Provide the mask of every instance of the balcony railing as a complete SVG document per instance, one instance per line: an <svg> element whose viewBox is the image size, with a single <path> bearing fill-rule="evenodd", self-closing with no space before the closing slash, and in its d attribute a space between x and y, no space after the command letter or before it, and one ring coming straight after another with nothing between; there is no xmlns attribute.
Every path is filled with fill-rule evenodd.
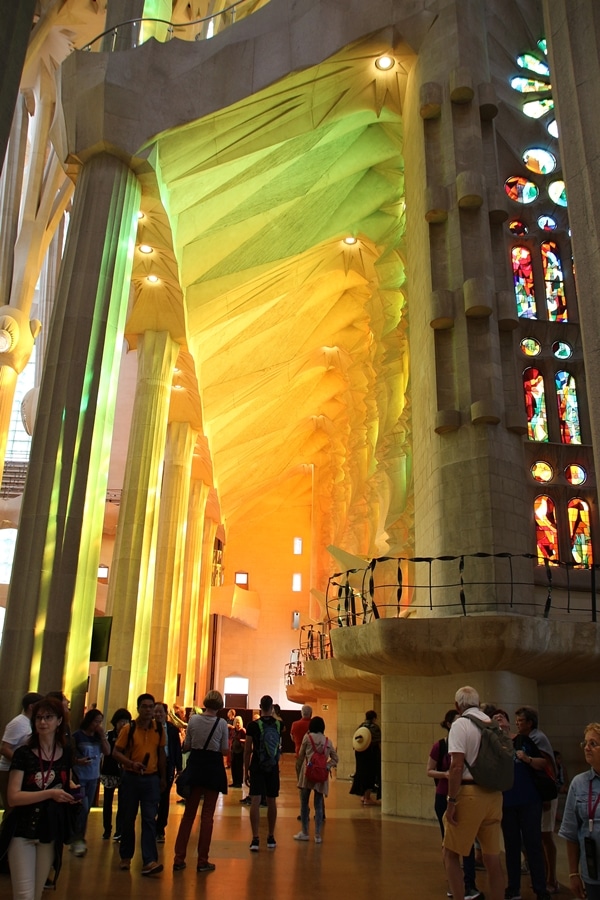
<svg viewBox="0 0 600 900"><path fill-rule="evenodd" d="M85 51L110 52L135 49L152 37L163 44L175 38L191 41L208 40L234 23L246 17L265 5L268 0L261 2L254 0L237 0L224 9L191 22L178 23L156 18L139 17L122 22L104 31L81 49Z"/></svg>
<svg viewBox="0 0 600 900"><path fill-rule="evenodd" d="M290 655L290 661L284 668L284 683L288 685L293 684L296 677L304 676L304 665L307 660L327 659L332 657L333 653L327 627L322 623L316 625L302 626L300 638L300 647L292 651Z"/></svg>
<svg viewBox="0 0 600 900"><path fill-rule="evenodd" d="M549 617L551 613L565 615L576 614L581 620L597 622L597 571L600 565L582 566L572 562L546 561L541 566L534 554L488 553L481 552L454 556L428 557L382 557L373 559L362 568L334 574L329 580L326 597L328 627L344 627L364 624L381 618L404 617L420 612L464 616L477 613L506 614L517 613ZM486 578L490 560L494 562L494 578Z"/></svg>

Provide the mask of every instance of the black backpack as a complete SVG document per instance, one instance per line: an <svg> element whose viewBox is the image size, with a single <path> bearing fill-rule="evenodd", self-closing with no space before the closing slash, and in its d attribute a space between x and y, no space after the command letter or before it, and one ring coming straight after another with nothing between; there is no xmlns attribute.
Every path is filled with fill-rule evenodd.
<svg viewBox="0 0 600 900"><path fill-rule="evenodd" d="M261 771L268 773L274 770L278 763L280 756L281 739L280 734L281 725L279 721L275 719L267 720L260 718L257 723L260 732L260 736L258 752L259 758L259 764Z"/></svg>
<svg viewBox="0 0 600 900"><path fill-rule="evenodd" d="M514 750L512 741L509 735L505 733L495 721L485 722L476 716L464 715L463 717L468 719L481 731L481 744L476 760L470 764L465 758L465 764L471 773L476 784L482 787L498 791L506 791L512 787L514 780Z"/></svg>

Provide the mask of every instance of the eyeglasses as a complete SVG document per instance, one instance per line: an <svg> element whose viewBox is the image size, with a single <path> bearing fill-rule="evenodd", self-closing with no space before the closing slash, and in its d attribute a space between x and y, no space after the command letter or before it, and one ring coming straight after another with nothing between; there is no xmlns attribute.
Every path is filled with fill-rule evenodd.
<svg viewBox="0 0 600 900"><path fill-rule="evenodd" d="M45 715L38 715L34 718L36 722L46 721L50 721L58 717L54 714L47 714Z"/></svg>
<svg viewBox="0 0 600 900"><path fill-rule="evenodd" d="M599 747L600 747L600 743L596 741L592 740L583 740L580 744L581 748L586 749L584 748L588 747L589 745L590 749L595 749Z"/></svg>

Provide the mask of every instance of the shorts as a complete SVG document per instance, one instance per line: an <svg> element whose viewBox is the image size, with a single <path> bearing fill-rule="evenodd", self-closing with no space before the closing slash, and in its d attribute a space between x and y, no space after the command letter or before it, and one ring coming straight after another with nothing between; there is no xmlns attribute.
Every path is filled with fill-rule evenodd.
<svg viewBox="0 0 600 900"><path fill-rule="evenodd" d="M250 774L249 796L265 796L268 798L274 798L278 797L280 788L280 781L279 768L277 765L271 772L262 772L258 767L254 769L250 767L249 776Z"/></svg>
<svg viewBox="0 0 600 900"><path fill-rule="evenodd" d="M501 791L491 791L476 785L462 785L457 798L457 825L450 824L444 814L443 822L445 831L443 842L443 847L462 856L468 856L476 838L478 838L483 855L497 855L500 851L500 841L503 797Z"/></svg>
<svg viewBox="0 0 600 900"><path fill-rule="evenodd" d="M555 827L557 807L558 805L558 797L549 802L549 808L546 809L547 803L543 803L541 823L541 829L542 833L547 832L553 832Z"/></svg>

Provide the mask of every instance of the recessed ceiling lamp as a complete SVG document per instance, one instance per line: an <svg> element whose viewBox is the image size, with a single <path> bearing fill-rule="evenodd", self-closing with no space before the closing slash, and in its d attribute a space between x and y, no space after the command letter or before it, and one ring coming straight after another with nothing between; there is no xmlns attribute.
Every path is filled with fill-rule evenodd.
<svg viewBox="0 0 600 900"><path fill-rule="evenodd" d="M137 216L138 220L139 220L143 219L145 214L144 213L142 210L139 210L137 214Z"/></svg>
<svg viewBox="0 0 600 900"><path fill-rule="evenodd" d="M151 274L153 275L148 275L146 280L151 283L154 284L158 283L159 279L158 276Z"/></svg>
<svg viewBox="0 0 600 900"><path fill-rule="evenodd" d="M394 58L388 55L383 55L375 61L376 67L382 71L386 71L391 69L395 66L395 62Z"/></svg>
<svg viewBox="0 0 600 900"><path fill-rule="evenodd" d="M153 248L149 245L145 244L140 244L139 247L140 252L145 254L149 254L153 252Z"/></svg>
<svg viewBox="0 0 600 900"><path fill-rule="evenodd" d="M348 236L343 239L343 242L347 245L353 245L357 243L358 242L356 238L352 236Z"/></svg>

